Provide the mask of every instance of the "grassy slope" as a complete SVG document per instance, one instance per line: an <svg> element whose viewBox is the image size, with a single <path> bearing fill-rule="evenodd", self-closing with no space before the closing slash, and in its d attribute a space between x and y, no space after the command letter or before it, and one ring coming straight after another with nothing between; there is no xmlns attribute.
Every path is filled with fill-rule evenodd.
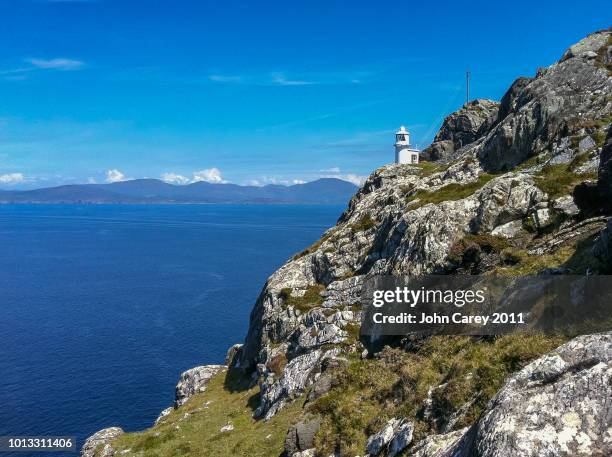
<svg viewBox="0 0 612 457"><path fill-rule="evenodd" d="M335 375L338 385L328 394L307 408L323 416L323 424L317 436L317 449L326 455L339 448L343 455L362 455L368 435L378 431L387 420L393 417L405 417L415 421L415 442L429 434L439 432L442 425L431 418L423 417L423 407L430 387L443 385L432 392L432 416L448 418L456 409L475 399L453 429L473 423L488 401L503 384L508 376L535 358L558 346L567 339L561 336L507 335L497 339L481 340L470 337L431 337L421 343L417 344L418 348L411 351L386 348L377 359L366 360L353 359L347 368L338 371Z"/></svg>
<svg viewBox="0 0 612 457"><path fill-rule="evenodd" d="M229 456L260 457L279 456L282 450L288 426L296 419L301 408L301 402L297 401L285 408L269 421L255 421L252 417L254 404L259 388L231 392L224 385L226 374L221 372L211 380L205 392L194 396L181 408L172 412L162 423L143 432L125 434L114 442L113 447L118 451L116 455L151 457L168 457L177 456L204 457ZM233 424L235 430L228 432L220 432L220 428L229 423ZM121 453L129 448L130 452Z"/></svg>

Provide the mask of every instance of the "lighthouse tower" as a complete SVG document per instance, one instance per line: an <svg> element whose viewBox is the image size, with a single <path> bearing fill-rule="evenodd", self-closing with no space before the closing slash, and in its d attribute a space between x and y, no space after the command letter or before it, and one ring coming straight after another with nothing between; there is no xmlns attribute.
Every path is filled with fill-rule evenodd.
<svg viewBox="0 0 612 457"><path fill-rule="evenodd" d="M419 164L419 150L412 148L410 144L410 133L402 125L395 135L396 136L395 149L395 164Z"/></svg>

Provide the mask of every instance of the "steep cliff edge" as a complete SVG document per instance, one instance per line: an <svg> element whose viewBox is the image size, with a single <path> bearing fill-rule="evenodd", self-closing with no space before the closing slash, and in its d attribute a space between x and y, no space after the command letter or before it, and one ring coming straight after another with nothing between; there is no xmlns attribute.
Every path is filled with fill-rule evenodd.
<svg viewBox="0 0 612 457"><path fill-rule="evenodd" d="M244 345L232 348L225 388L199 394L171 413L163 423L142 435L116 438L110 455L117 449L127 455L158 450L165 446L186 446L176 455L203 455L234 432L217 427L225 419L246 427L240 433L260 427L270 436L269 449L253 446L250 454L232 440L235 455L279 455L279 428L284 429L284 452L289 456L415 455L426 456L461 455L608 455L612 450L610 436L610 334L583 336L556 349L566 337L508 336L495 339L448 337L389 339L385 348L359 340L361 284L370 276L380 274L523 274L554 270L558 273L595 274L610 271L609 257L592 255L595 244L605 253L607 207L588 211L574 202L575 187L600 180L595 189L607 189L610 184L606 168L598 168L612 116L612 33L608 30L592 34L570 48L559 61L531 78L518 78L499 103L480 100L447 117L435 142L452 142L436 162L385 166L374 172L357 193L337 223L320 240L291 259L268 279L253 309ZM218 418L201 407L202 398L215 392L221 402L235 402L234 416L217 421L210 433L200 429L199 444L193 444L189 430L202 421ZM526 414L527 399L540 406ZM582 410L581 398L588 398L589 414Z"/></svg>

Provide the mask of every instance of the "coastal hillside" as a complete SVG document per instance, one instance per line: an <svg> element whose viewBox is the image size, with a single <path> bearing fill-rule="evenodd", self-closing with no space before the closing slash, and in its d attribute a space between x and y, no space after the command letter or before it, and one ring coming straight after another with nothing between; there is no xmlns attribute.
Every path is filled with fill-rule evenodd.
<svg viewBox="0 0 612 457"><path fill-rule="evenodd" d="M197 182L186 185L174 185L155 179L138 179L105 184L68 185L30 190L18 191L0 191L0 203L61 204L89 203L94 204L105 204L208 203L309 204L343 204L353 195L357 188L354 184L337 178L322 178L311 182L291 185L244 186L226 183Z"/></svg>
<svg viewBox="0 0 612 457"><path fill-rule="evenodd" d="M612 226L609 221L612 185L612 31L595 32L569 48L553 66L538 69L534 77L517 78L500 101L474 100L446 118L432 145L423 154L431 160L415 165L388 165L376 170L354 196L335 226L270 276L253 308L245 342L230 349L225 366L199 366L181 375L174 405L165 410L151 429L138 433L124 433L119 427L102 430L87 441L83 456L141 455L146 456L280 456L294 457L335 456L602 456L612 454L610 431L612 384L612 334L603 322L602 332L560 336L518 335L484 338L458 336L410 337L371 341L359 336L361 285L373 275L464 274L510 275L541 274L606 274L612 270Z"/></svg>

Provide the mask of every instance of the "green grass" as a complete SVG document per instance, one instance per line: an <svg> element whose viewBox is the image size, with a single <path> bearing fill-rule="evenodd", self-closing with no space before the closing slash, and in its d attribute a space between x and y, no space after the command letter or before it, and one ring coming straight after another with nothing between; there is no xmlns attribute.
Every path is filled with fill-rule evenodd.
<svg viewBox="0 0 612 457"><path fill-rule="evenodd" d="M411 204L410 209L415 209L430 203L437 204L446 201L451 201L460 200L468 197L480 189L495 177L495 175L484 173L479 176L477 180L471 183L463 184L452 183L442 187L435 191L431 192L424 190L417 191L414 195L407 197L407 202Z"/></svg>
<svg viewBox="0 0 612 457"><path fill-rule="evenodd" d="M325 286L318 283L317 285L309 286L303 296L297 297L291 295L292 289L290 288L285 288L281 290L281 297L284 301L284 306L286 307L291 306L302 312L306 312L311 309L320 306L323 302L323 297L319 294L325 290Z"/></svg>
<svg viewBox="0 0 612 457"><path fill-rule="evenodd" d="M322 426L316 437L317 448L321 455L327 455L340 448L342 455L362 455L368 435L376 432L390 417L406 417L416 422L415 442L429 433L439 432L437 424L423 419L419 414L430 387L446 383L446 387L435 391L433 397L433 409L438 416L447 417L450 413L475 397L476 401L469 409L465 418L457 424L457 428L471 423L476 419L488 401L503 384L509 374L519 369L531 360L553 349L564 341L565 337L530 335L507 335L494 340L483 341L468 337L432 337L425 340L416 352L407 352L397 349L384 349L379 359L365 360L352 360L348 366L335 373L336 386L326 395L317 400L309 409L323 416Z"/></svg>
<svg viewBox="0 0 612 457"><path fill-rule="evenodd" d="M227 456L262 457L281 455L288 426L296 420L301 409L300 400L288 406L267 422L252 419L253 407L253 399L258 393L258 388L231 392L224 387L225 372L215 376L210 382L205 392L194 396L181 408L172 412L161 424L142 432L124 434L113 443L118 455L148 457L223 457ZM220 428L231 422L235 427L233 431L222 433ZM187 412L188 418L182 419ZM130 449L126 454L121 452Z"/></svg>
<svg viewBox="0 0 612 457"><path fill-rule="evenodd" d="M422 161L417 164L412 166L419 168L421 171L420 176L424 177L429 176L435 173L444 171L449 168L449 164L443 164L436 162Z"/></svg>
<svg viewBox="0 0 612 457"><path fill-rule="evenodd" d="M546 165L539 174L535 176L535 183L538 188L549 195L553 199L565 195L571 194L575 186L590 179L596 179L596 173L577 174L572 171L573 163L575 166L575 162L568 164Z"/></svg>
<svg viewBox="0 0 612 457"><path fill-rule="evenodd" d="M606 139L606 134L604 131L598 130L591 135L596 144L597 147L603 147L604 144Z"/></svg>
<svg viewBox="0 0 612 457"><path fill-rule="evenodd" d="M570 274L584 275L588 268L597 271L603 271L604 267L592 254L593 242L597 235L593 235L581 240L574 241L563 246L551 253L540 255L530 255L525 250L513 248L507 248L502 251L502 257L506 260L506 265L499 266L495 271L497 274L511 276L519 276L536 274L544 269L549 268L563 267L568 269Z"/></svg>

